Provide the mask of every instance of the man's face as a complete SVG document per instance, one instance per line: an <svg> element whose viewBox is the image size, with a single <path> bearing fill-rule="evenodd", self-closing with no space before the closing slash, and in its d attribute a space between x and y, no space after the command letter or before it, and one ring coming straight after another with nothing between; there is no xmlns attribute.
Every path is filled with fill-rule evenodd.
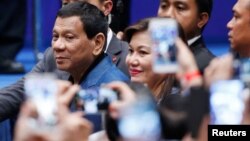
<svg viewBox="0 0 250 141"><path fill-rule="evenodd" d="M175 18L181 25L185 33L187 39L191 39L192 38L198 34L197 32L200 32L198 27L199 18L197 5L195 1L196 0L160 0L160 5L158 9L158 16L161 17L166 17Z"/></svg>
<svg viewBox="0 0 250 141"><path fill-rule="evenodd" d="M228 22L227 27L229 30L228 35L231 46L231 48L241 54L247 51L246 49L250 47L250 41L249 43L250 37L250 9L249 5L250 1L248 0L238 0L236 4L234 5L233 10L233 15L232 19Z"/></svg>
<svg viewBox="0 0 250 141"><path fill-rule="evenodd" d="M81 22L79 17L75 16L71 17L64 18L58 17L55 22L55 24L53 30L52 47L54 51L54 54L56 62L57 68L61 70L66 71L70 73L84 69L81 67L85 67L88 66L93 62L94 58L93 52L94 46L94 42L92 39L88 39L86 34L83 30L83 26Z"/></svg>

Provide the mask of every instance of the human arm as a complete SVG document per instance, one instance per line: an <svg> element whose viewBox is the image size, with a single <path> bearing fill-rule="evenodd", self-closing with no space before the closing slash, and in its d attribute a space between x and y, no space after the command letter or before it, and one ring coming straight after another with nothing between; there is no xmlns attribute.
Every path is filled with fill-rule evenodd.
<svg viewBox="0 0 250 141"><path fill-rule="evenodd" d="M50 48L46 50L44 59L40 61L33 67L32 71L27 74L22 78L16 82L4 88L0 89L0 121L2 121L8 118L10 118L15 116L18 114L21 104L24 100L24 82L25 78L28 74L35 73L39 73L47 71L47 63L50 62L51 59L53 59L53 56L51 56L52 52L52 49Z"/></svg>

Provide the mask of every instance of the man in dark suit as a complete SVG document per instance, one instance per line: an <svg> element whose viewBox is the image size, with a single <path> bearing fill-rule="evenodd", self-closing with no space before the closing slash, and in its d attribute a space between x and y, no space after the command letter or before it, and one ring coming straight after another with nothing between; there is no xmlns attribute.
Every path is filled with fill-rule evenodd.
<svg viewBox="0 0 250 141"><path fill-rule="evenodd" d="M212 8L213 2L212 0L181 0L183 1L175 0L161 0L160 5L158 11L158 16L161 17L166 17L175 18L181 25L184 31L186 37L188 41L188 44L190 48L194 54L196 61L200 71L203 72L206 67L209 63L215 56L207 49L202 36L202 33L210 17L211 12Z"/></svg>
<svg viewBox="0 0 250 141"><path fill-rule="evenodd" d="M125 59L128 53L128 44L125 42L118 39L110 27L108 30L107 39L107 43L105 51L112 59L113 63L124 73L128 76L130 76L129 75L126 63L125 64ZM109 23L110 25L112 19L111 12L113 8L113 1L115 0L62 0L62 4L63 6L76 1L85 1L98 7L104 14L106 16Z"/></svg>

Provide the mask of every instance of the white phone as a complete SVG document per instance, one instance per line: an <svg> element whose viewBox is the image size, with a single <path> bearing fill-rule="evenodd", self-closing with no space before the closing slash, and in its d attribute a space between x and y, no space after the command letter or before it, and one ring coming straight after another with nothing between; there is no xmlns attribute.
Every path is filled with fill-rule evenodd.
<svg viewBox="0 0 250 141"><path fill-rule="evenodd" d="M57 108L56 100L56 96L58 89L56 82L56 78L53 74L45 73L38 73L34 74L31 74L26 77L25 80L24 86L27 99L34 103L37 109L38 113L38 117L37 122L40 126L44 127L48 127L52 126L56 123L57 119L55 115Z"/></svg>
<svg viewBox="0 0 250 141"><path fill-rule="evenodd" d="M210 99L210 106L211 124L240 124L242 120L243 116L243 112L245 107L244 100L244 92L243 94L244 87L243 82L239 80L224 80L214 83L210 88L210 94L211 92Z"/></svg>
<svg viewBox="0 0 250 141"><path fill-rule="evenodd" d="M150 20L149 26L149 30L151 35L151 37L153 44L153 71L157 73L173 73L177 71L178 70L178 66L176 56L176 52L175 41L178 36L178 25L176 21L176 20L169 18L153 18L151 22Z"/></svg>

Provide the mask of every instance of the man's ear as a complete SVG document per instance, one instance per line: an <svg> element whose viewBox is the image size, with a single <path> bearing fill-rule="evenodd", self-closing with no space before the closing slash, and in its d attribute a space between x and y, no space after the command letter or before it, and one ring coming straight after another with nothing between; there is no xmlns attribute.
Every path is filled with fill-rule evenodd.
<svg viewBox="0 0 250 141"><path fill-rule="evenodd" d="M198 28L202 29L207 23L209 19L209 16L207 12L202 12L199 16L199 20L198 25L197 23Z"/></svg>
<svg viewBox="0 0 250 141"><path fill-rule="evenodd" d="M103 7L104 11L103 11L105 16L108 16L111 12L113 7L113 3L112 0L104 0L103 5Z"/></svg>
<svg viewBox="0 0 250 141"><path fill-rule="evenodd" d="M92 54L95 56L97 56L103 52L105 47L104 48L105 42L105 37L103 33L99 33L94 37L93 42L94 40L94 48Z"/></svg>

